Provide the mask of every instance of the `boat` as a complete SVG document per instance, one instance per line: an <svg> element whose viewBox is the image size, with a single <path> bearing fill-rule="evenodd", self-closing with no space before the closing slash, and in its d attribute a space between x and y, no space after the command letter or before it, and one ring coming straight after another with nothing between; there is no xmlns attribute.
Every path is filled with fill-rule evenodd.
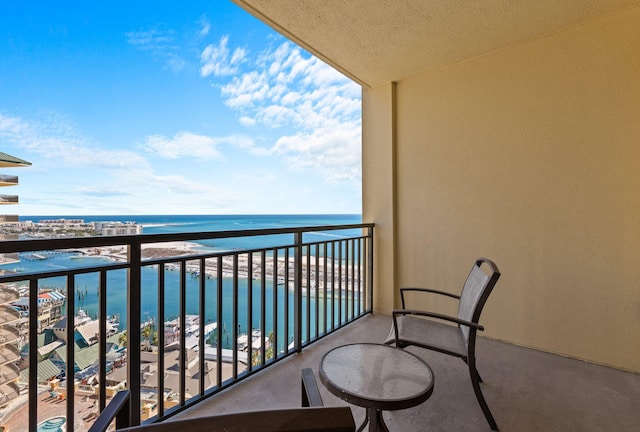
<svg viewBox="0 0 640 432"><path fill-rule="evenodd" d="M47 257L41 254L36 253L32 253L30 254L26 254L22 256L22 259L31 260L45 260L48 258Z"/></svg>
<svg viewBox="0 0 640 432"><path fill-rule="evenodd" d="M87 322L92 321L92 318L87 314L86 310L82 309L79 309L74 321L76 327L80 326L87 323Z"/></svg>
<svg viewBox="0 0 640 432"><path fill-rule="evenodd" d="M252 329L251 335L252 343L251 341L252 350L260 350L262 347L262 333L260 329ZM248 336L245 332L237 338L237 346L238 351L248 351ZM264 338L265 346L267 348L269 348L270 342L268 338Z"/></svg>
<svg viewBox="0 0 640 432"><path fill-rule="evenodd" d="M119 320L119 316L116 314L114 314L107 318L107 322L111 324L113 333L117 333L119 330L119 324L120 326Z"/></svg>

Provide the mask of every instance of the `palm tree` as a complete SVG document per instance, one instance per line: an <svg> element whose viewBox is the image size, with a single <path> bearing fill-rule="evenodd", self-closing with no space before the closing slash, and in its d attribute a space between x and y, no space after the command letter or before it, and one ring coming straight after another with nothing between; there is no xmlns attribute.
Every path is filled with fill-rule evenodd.
<svg viewBox="0 0 640 432"><path fill-rule="evenodd" d="M122 347L126 347L127 345L127 331L123 331L118 337L118 345Z"/></svg>
<svg viewBox="0 0 640 432"><path fill-rule="evenodd" d="M151 325L146 325L142 330L142 332L141 333L145 340L149 340L151 338L153 331L153 330Z"/></svg>

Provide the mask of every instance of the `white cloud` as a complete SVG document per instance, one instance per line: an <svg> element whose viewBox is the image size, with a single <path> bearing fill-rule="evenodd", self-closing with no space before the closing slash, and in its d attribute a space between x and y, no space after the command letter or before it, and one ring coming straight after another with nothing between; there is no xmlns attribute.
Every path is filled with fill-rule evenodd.
<svg viewBox="0 0 640 432"><path fill-rule="evenodd" d="M322 173L328 182L337 182L341 181L356 182L360 181L361 176L360 157L361 151L360 134L360 125L354 123L350 124L344 123L339 128L325 129L318 129L310 133L299 133L295 135L281 137L273 147L270 152L285 157L293 169L299 170L314 169Z"/></svg>
<svg viewBox="0 0 640 432"><path fill-rule="evenodd" d="M46 183L29 191L23 198L22 208L34 213L66 214L76 208L84 214L120 212L124 214L142 211L160 213L169 211L177 213L192 206L193 196L216 196L216 203L233 203L233 195L219 187L189 176L172 173L168 175L158 174L144 157L134 151L123 149L106 149L78 133L72 124L59 116L51 115L44 121L36 122L13 116L0 114L0 141L15 149L22 149L25 153L17 155L34 163L30 177L32 181L42 177ZM254 145L251 140L242 136L231 136L216 140L187 133L179 133L174 140L167 140L167 146L161 147L161 151L170 151L170 145L184 144L191 153L198 151L197 142L204 142L205 151L215 155L215 145L223 142L239 147ZM70 197L81 197L81 203L74 204ZM212 150L206 148L211 142L215 144ZM47 182L49 176L56 181Z"/></svg>
<svg viewBox="0 0 640 432"><path fill-rule="evenodd" d="M225 99L225 104L232 108L237 108L250 107L266 98L269 87L268 82L265 76L256 71L253 71L243 74L239 77L234 77L231 82L221 88L221 92Z"/></svg>
<svg viewBox="0 0 640 432"><path fill-rule="evenodd" d="M285 105L292 105L294 104L301 99L302 96L298 92L294 91L291 91L285 94L281 99L281 103Z"/></svg>
<svg viewBox="0 0 640 432"><path fill-rule="evenodd" d="M172 138L159 135L155 135L147 137L145 143L141 146L145 151L156 154L161 157L167 159L192 158L200 160L224 160L224 156L217 148L222 145L228 145L236 148L249 149L254 148L254 142L252 138L242 135L231 135L224 137L213 137L191 133L192 132L180 131Z"/></svg>
<svg viewBox="0 0 640 432"><path fill-rule="evenodd" d="M164 32L154 29L150 30L138 31L124 33L127 38L128 42L132 45L139 47L140 49L153 51L158 49L163 50L168 46L172 46L173 42L173 37L171 32Z"/></svg>
<svg viewBox="0 0 640 432"><path fill-rule="evenodd" d="M133 190L139 196L141 191L148 190L154 192L160 191L183 194L202 194L207 195L220 193L219 189L215 187L205 183L188 179L181 175L159 175L149 171L141 170L122 172L118 179L123 185L127 185L129 191Z"/></svg>
<svg viewBox="0 0 640 432"><path fill-rule="evenodd" d="M200 73L202 77L207 77L211 75L220 76L232 75L238 72L239 65L243 62L247 52L242 48L236 48L232 54L227 46L228 40L228 36L223 36L217 46L210 44L204 49L201 55L201 64Z"/></svg>
<svg viewBox="0 0 640 432"><path fill-rule="evenodd" d="M361 163L361 90L359 86L319 60L288 41L259 53L251 65L246 58L241 73L239 67L235 69L235 75L228 81L219 85L226 105L238 112L240 124L251 127L262 126L275 130L286 130L271 148L246 147L255 154L268 154L286 159L294 168L305 169L311 168L323 173L332 181L360 181ZM222 57L229 58L228 40L225 36L218 47ZM206 48L202 58L211 59L210 51L214 48ZM214 68L203 60L204 67Z"/></svg>
<svg viewBox="0 0 640 432"><path fill-rule="evenodd" d="M180 72L187 63L178 53L179 47L175 40L175 33L172 31L162 31L155 28L150 30L135 31L125 33L128 43L143 51L148 52L155 58L165 63L166 66L175 72Z"/></svg>
<svg viewBox="0 0 640 432"><path fill-rule="evenodd" d="M89 139L78 134L74 127L58 116L52 115L44 122L37 123L27 121L18 117L0 114L0 139L51 162L55 169L81 171L89 168L103 170L104 176L92 176L92 181L99 183L74 185L75 193L87 196L103 197L128 195L133 196L139 195L141 191L158 190L173 190L189 194L221 192L217 189L198 181L190 180L180 175L172 175L164 176L156 174L146 159L136 152L122 149L110 150L91 143ZM223 143L241 148L254 146L250 138L234 135L222 138L212 138L187 132L180 132L172 138L153 136L148 138L146 150L154 152L165 158L192 157L203 159L219 159L223 157L215 147ZM114 191L127 191L114 193Z"/></svg>
<svg viewBox="0 0 640 432"><path fill-rule="evenodd" d="M256 122L257 121L253 118L245 116L243 116L239 118L239 122L244 126L249 127L255 126Z"/></svg>
<svg viewBox="0 0 640 432"><path fill-rule="evenodd" d="M48 159L52 159L57 163L72 166L91 166L99 168L139 168L148 166L146 160L136 153L126 150L106 150L94 144L87 138L82 136L65 119L52 114L45 122L37 123L31 122L15 117L0 115L0 137L17 146Z"/></svg>
<svg viewBox="0 0 640 432"><path fill-rule="evenodd" d="M211 25L206 15L203 15L199 20L200 27L199 36L202 37L207 36L211 28Z"/></svg>
<svg viewBox="0 0 640 432"><path fill-rule="evenodd" d="M204 159L223 159L222 155L217 149L218 142L213 138L188 132L178 132L172 139L161 135L148 136L144 145L144 149L149 152L155 153L163 158L170 159L176 159L184 157L192 157Z"/></svg>

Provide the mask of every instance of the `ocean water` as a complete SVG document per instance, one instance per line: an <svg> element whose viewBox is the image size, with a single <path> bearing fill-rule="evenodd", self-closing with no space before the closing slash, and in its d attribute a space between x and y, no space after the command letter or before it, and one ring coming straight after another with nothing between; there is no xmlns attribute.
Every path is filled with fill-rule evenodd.
<svg viewBox="0 0 640 432"><path fill-rule="evenodd" d="M143 234L153 234L240 230L299 227L314 226L354 224L361 223L362 219L361 215L147 215L125 216L120 215L102 216L78 216L20 216L21 221L30 220L35 222L50 219L82 219L86 222L110 221L133 222L143 225ZM245 239L241 238L212 240L199 242L204 248L216 250L224 250L257 248L287 244L292 242L292 235L281 235L279 236L264 236ZM336 237L348 234L344 230L324 233L316 233L305 235L303 241L314 241L327 240L327 237Z"/></svg>
<svg viewBox="0 0 640 432"><path fill-rule="evenodd" d="M361 223L361 215L301 215L181 216L148 215L140 216L21 216L20 220L31 220L35 222L44 219L83 219L87 222L98 221L131 221L143 225L144 234L238 230L353 224ZM205 318L207 322L216 322L223 327L223 347L227 348L231 346L233 299L233 284L231 279L223 279L223 312L221 317L216 316L217 307L216 300L217 279L205 279ZM80 259L71 254L57 254L45 260L23 260L12 269L21 272L46 271L83 266L99 265L109 261L100 257L84 257ZM107 314L119 316L121 329L126 329L126 270L108 271L107 278ZM294 239L289 235L233 239L225 239L199 242L204 250L218 250L249 249L290 244ZM98 316L98 273L77 275L75 282L76 314L81 308L94 318ZM142 271L142 320L153 319L157 322L158 296L157 290L158 272L156 268L144 267ZM176 318L179 312L179 291L180 283L178 271L165 271L165 320ZM289 298L289 334L285 335L283 325L285 295L292 296L280 285L275 291L278 298L278 349L282 349L292 338L293 300ZM246 300L249 281L241 278L238 282L238 320L241 332L247 332L249 307ZM188 276L186 282L186 314L197 314L199 310L199 278ZM273 312L271 306L274 294L273 281L267 280L264 302L270 306L266 308L265 326L267 335L273 328ZM251 308L253 327L260 328L260 283L253 283L254 301ZM319 241L354 233L346 231L307 234L303 241ZM51 278L42 281L41 286L65 290L67 281L63 278ZM311 303L311 322L315 322L315 298L304 298Z"/></svg>

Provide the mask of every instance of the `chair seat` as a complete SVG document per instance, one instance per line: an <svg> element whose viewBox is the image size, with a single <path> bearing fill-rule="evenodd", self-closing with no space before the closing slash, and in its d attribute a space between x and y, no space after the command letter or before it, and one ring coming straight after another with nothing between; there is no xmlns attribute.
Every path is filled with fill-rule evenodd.
<svg viewBox="0 0 640 432"><path fill-rule="evenodd" d="M465 346L462 333L459 327L446 324L436 321L407 315L407 316L397 316L398 334L403 345L413 345L444 352L448 354L463 358L467 358L467 349ZM384 344L390 344L395 342L395 334L393 326Z"/></svg>

